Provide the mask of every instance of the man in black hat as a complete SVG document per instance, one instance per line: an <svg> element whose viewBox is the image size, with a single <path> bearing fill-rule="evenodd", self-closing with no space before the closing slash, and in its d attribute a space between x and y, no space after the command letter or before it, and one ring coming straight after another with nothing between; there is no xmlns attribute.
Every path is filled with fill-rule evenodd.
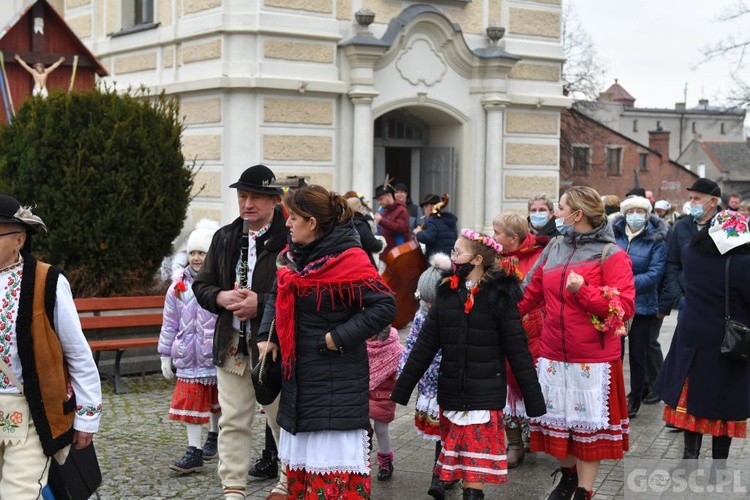
<svg viewBox="0 0 750 500"><path fill-rule="evenodd" d="M247 477L251 464L249 452L252 448L251 428L256 409L254 391L250 373L259 356L255 337L259 327L264 307L276 275L276 258L287 242L288 233L283 216L276 206L280 203L281 189L274 186L276 179L274 173L265 165L255 165L245 170L238 181L229 186L237 189L240 217L215 233L201 270L194 281L193 288L198 303L204 308L218 315L214 335L213 356L217 371L219 402L222 408L218 446L220 461L218 471L226 499L244 499ZM248 289L239 288L240 254L243 220L249 221L249 235L247 277ZM278 442L277 401L265 407L269 423ZM251 357L238 354L239 330L241 323L247 326L246 336ZM282 496L286 491L277 491L278 487L273 490Z"/></svg>
<svg viewBox="0 0 750 500"><path fill-rule="evenodd" d="M681 256L682 248L691 241L692 237L710 221L716 213L720 202L721 190L715 182L707 178L699 178L688 188L690 205L690 215L680 219L675 223L667 251L665 274L665 280L662 293L659 299L659 308L658 319L670 314L674 305L678 300L678 319L682 304L684 292L682 288L682 269Z"/></svg>
<svg viewBox="0 0 750 500"><path fill-rule="evenodd" d="M411 237L409 231L409 215L404 203L395 199L395 189L389 184L384 184L376 187L375 197L382 208L382 212L376 212L373 216L378 226L379 233L386 239L386 245L381 254L384 258L391 249L405 242Z"/></svg>
<svg viewBox="0 0 750 500"><path fill-rule="evenodd" d="M409 214L409 227L412 231L416 225L416 221L420 218L421 215L417 206L412 202L408 188L403 182L399 182L394 185L395 193L394 197L398 201L404 203Z"/></svg>

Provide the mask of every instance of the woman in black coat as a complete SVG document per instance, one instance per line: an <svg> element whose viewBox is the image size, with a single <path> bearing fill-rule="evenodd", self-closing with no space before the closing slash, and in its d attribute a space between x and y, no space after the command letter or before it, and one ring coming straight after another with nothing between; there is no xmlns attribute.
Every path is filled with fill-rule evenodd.
<svg viewBox="0 0 750 500"><path fill-rule="evenodd" d="M369 367L366 340L382 330L394 319L396 310L395 300L362 249L352 221L353 214L343 197L318 186L307 186L287 193L283 201L290 214L286 224L290 229L291 246L281 254L276 286L266 306L258 336L260 352L280 350L283 375L278 417L280 428L279 457L288 467L289 498L305 498L308 490L321 497L370 498L369 458L366 429L369 423ZM271 342L267 342L274 319Z"/></svg>
<svg viewBox="0 0 750 500"><path fill-rule="evenodd" d="M729 310L731 318L750 326L750 289L747 285L750 280L750 235L745 218L735 212L725 211L716 215L708 226L696 234L690 244L682 249L682 258L686 302L666 359L657 379L654 390L666 402L663 421L685 430L683 458L698 459L703 433L712 435L712 458L727 459L732 437L745 437L747 426L746 419L750 418L750 363L733 360L722 355L720 350L725 330L726 261L731 257L729 268Z"/></svg>

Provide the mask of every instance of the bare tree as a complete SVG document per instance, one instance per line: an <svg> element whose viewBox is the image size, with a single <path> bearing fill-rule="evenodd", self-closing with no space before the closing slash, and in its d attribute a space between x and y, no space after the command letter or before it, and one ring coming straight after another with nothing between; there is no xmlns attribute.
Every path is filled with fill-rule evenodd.
<svg viewBox="0 0 750 500"><path fill-rule="evenodd" d="M564 90L574 99L591 101L596 100L604 84L605 66L601 61L591 37L584 29L572 4L569 2L564 5L562 16L562 39L566 61L563 66L562 75Z"/></svg>
<svg viewBox="0 0 750 500"><path fill-rule="evenodd" d="M736 33L730 33L723 38L714 43L704 46L701 50L704 62L717 59L724 59L731 63L730 77L733 83L733 87L728 96L728 100L736 105L745 106L750 106L750 86L742 72L747 68L748 56L750 49L750 33L748 21L750 17L750 0L736 0L733 4L718 16L717 20L728 25L740 26L740 30Z"/></svg>

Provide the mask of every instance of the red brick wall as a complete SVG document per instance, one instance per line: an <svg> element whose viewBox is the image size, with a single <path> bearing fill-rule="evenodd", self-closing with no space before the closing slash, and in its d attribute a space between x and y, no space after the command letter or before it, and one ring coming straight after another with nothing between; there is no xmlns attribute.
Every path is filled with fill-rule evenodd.
<svg viewBox="0 0 750 500"><path fill-rule="evenodd" d="M665 199L680 206L687 200L686 187L691 186L697 176L665 158L667 162L662 162L662 157L648 148L621 135L599 123L576 112L564 111L561 123L561 148L560 175L562 183L562 190L572 185L585 185L595 188L601 195L614 194L622 198L636 184L634 171L638 171L639 187L653 191L656 199ZM574 174L572 170L572 156L573 146L590 146L590 163L587 175ZM621 175L607 175L606 170L606 147L622 147ZM647 154L647 170L643 171L639 169L639 156L642 152Z"/></svg>

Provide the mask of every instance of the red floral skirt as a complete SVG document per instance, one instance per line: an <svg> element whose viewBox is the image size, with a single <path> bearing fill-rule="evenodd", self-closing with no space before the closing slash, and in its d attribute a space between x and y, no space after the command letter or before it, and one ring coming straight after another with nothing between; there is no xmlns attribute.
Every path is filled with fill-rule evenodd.
<svg viewBox="0 0 750 500"><path fill-rule="evenodd" d="M418 432L421 435L426 439L436 441L440 439L440 424L438 420L435 420L433 416L427 411L419 410L415 410L414 422Z"/></svg>
<svg viewBox="0 0 750 500"><path fill-rule="evenodd" d="M664 422L671 424L678 428L691 431L702 434L709 434L713 436L726 436L734 438L745 438L747 435L747 420L736 421L712 419L709 419L692 415L687 412L688 388L688 380L686 379L681 391L678 401L677 407L673 408L665 405L662 418Z"/></svg>
<svg viewBox="0 0 750 500"><path fill-rule="evenodd" d="M492 483L507 483L507 473L506 444L502 411L492 410L490 414L490 419L488 423L462 426L453 423L441 413L440 418L441 439L443 446L434 471L442 481L453 481L461 479L467 482Z"/></svg>
<svg viewBox="0 0 750 500"><path fill-rule="evenodd" d="M559 428L532 420L530 424L530 447L532 452L541 451L561 459L569 456L573 456L583 461L593 461L622 459L625 451L629 450L629 422L627 410L627 403L622 364L622 360L610 361L610 376L609 397L607 403L609 411L609 424L607 428L595 430L587 430L575 428Z"/></svg>
<svg viewBox="0 0 750 500"><path fill-rule="evenodd" d="M287 467L288 500L347 500L370 499L371 489L370 475L342 472L321 474L309 472L303 469L299 470L292 470Z"/></svg>
<svg viewBox="0 0 750 500"><path fill-rule="evenodd" d="M216 384L207 384L190 380L178 379L175 388L169 411L169 419L194 424L205 424L210 422L211 413L218 413L221 411L218 399L218 390Z"/></svg>

